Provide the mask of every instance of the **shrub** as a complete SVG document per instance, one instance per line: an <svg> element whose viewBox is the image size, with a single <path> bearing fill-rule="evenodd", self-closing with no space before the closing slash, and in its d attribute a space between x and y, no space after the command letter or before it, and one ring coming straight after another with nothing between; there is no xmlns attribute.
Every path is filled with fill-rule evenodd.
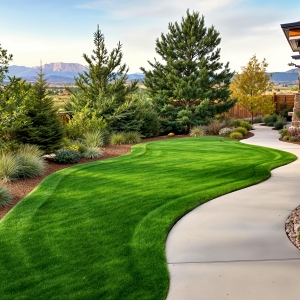
<svg viewBox="0 0 300 300"><path fill-rule="evenodd" d="M247 130L246 128L242 127L238 127L236 128L235 128L234 132L238 132L242 134L244 137L246 135L248 131Z"/></svg>
<svg viewBox="0 0 300 300"><path fill-rule="evenodd" d="M271 115L269 115L264 118L265 124L268 126L273 126L274 124L277 120L277 115L275 114Z"/></svg>
<svg viewBox="0 0 300 300"><path fill-rule="evenodd" d="M223 122L219 121L221 120L214 119L210 121L207 127L208 132L212 134L218 135L220 130L223 126Z"/></svg>
<svg viewBox="0 0 300 300"><path fill-rule="evenodd" d="M18 176L20 178L33 178L39 176L40 176L44 173L45 167L45 163L43 158L42 157L42 152L37 145L30 145L26 144L26 145L21 146L17 152L16 153L16 157L19 165Z"/></svg>
<svg viewBox="0 0 300 300"><path fill-rule="evenodd" d="M230 134L230 133L234 132L235 128L224 127L226 128L222 128L219 132L219 135L224 136L229 136Z"/></svg>
<svg viewBox="0 0 300 300"><path fill-rule="evenodd" d="M282 138L285 136L287 136L288 130L289 129L281 129L279 132Z"/></svg>
<svg viewBox="0 0 300 300"><path fill-rule="evenodd" d="M253 121L254 125L256 123L263 123L264 121L264 117L262 116L258 116L254 118Z"/></svg>
<svg viewBox="0 0 300 300"><path fill-rule="evenodd" d="M167 135L170 137L172 137L176 135L172 132L171 132Z"/></svg>
<svg viewBox="0 0 300 300"><path fill-rule="evenodd" d="M83 134L83 142L88 148L101 147L105 144L104 143L106 132L103 130L96 130L92 131L89 131Z"/></svg>
<svg viewBox="0 0 300 300"><path fill-rule="evenodd" d="M82 138L84 134L84 133L93 131L98 130L105 130L107 126L106 122L102 117L98 118L95 112L91 114L89 110L87 109L82 110L84 111L78 112L72 117L66 125L66 132L68 137L74 139Z"/></svg>
<svg viewBox="0 0 300 300"><path fill-rule="evenodd" d="M289 137L289 141L294 142L298 141L299 140L295 137Z"/></svg>
<svg viewBox="0 0 300 300"><path fill-rule="evenodd" d="M199 126L195 126L191 128L189 135L193 137L203 136L206 134L207 128L205 126L197 125Z"/></svg>
<svg viewBox="0 0 300 300"><path fill-rule="evenodd" d="M71 163L76 163L80 160L81 156L77 151L70 149L60 149L56 154L56 155L54 158L54 162L64 164L69 164L67 163L73 164Z"/></svg>
<svg viewBox="0 0 300 300"><path fill-rule="evenodd" d="M4 181L5 182L10 181L14 179L18 178L19 166L18 161L15 155L11 153L4 153L4 152L0 154L0 179Z"/></svg>
<svg viewBox="0 0 300 300"><path fill-rule="evenodd" d="M112 145L116 145L123 144L125 140L124 138L124 134L123 132L119 132L117 133L113 133L110 138L110 144Z"/></svg>
<svg viewBox="0 0 300 300"><path fill-rule="evenodd" d="M283 140L289 140L290 137L286 135L284 137L283 135Z"/></svg>
<svg viewBox="0 0 300 300"><path fill-rule="evenodd" d="M283 128L286 123L287 122L280 121L276 121L274 124L275 129L277 129L278 130Z"/></svg>
<svg viewBox="0 0 300 300"><path fill-rule="evenodd" d="M82 153L83 157L90 159L97 158L103 155L103 154L100 148L96 147L89 147Z"/></svg>
<svg viewBox="0 0 300 300"><path fill-rule="evenodd" d="M240 124L242 120L236 119L237 120L233 120L231 124L231 126L236 127L240 127L241 125Z"/></svg>
<svg viewBox="0 0 300 300"><path fill-rule="evenodd" d="M64 149L72 149L82 154L83 153L86 151L87 147L87 146L83 144L80 140L74 140L64 139Z"/></svg>
<svg viewBox="0 0 300 300"><path fill-rule="evenodd" d="M137 143L141 141L141 138L139 133L135 131L128 131L130 132L126 132L123 134L124 138L124 143L132 144L133 143Z"/></svg>
<svg viewBox="0 0 300 300"><path fill-rule="evenodd" d="M230 134L230 138L235 139L242 139L243 137L242 133L238 132L233 132Z"/></svg>
<svg viewBox="0 0 300 300"><path fill-rule="evenodd" d="M10 204L12 199L12 195L10 193L8 189L0 185L0 207L4 207Z"/></svg>
<svg viewBox="0 0 300 300"><path fill-rule="evenodd" d="M296 140L299 139L300 139L300 128L296 127L289 127L287 134L287 135L296 139Z"/></svg>
<svg viewBox="0 0 300 300"><path fill-rule="evenodd" d="M251 130L252 128L252 126L249 122L245 121L241 121L240 123L240 127L242 127L246 129L247 129L247 131Z"/></svg>

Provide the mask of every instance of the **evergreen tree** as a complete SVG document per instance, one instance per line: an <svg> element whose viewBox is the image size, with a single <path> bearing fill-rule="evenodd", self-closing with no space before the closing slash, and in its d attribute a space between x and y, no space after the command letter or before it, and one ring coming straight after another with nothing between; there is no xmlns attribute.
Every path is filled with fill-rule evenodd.
<svg viewBox="0 0 300 300"><path fill-rule="evenodd" d="M272 95L266 95L267 90L272 90L274 83L270 81L271 75L267 74L266 69L268 64L264 58L262 62L258 61L256 55L253 55L246 67L242 67L242 73L235 73L234 77L230 86L230 88L232 91L232 96L238 98L237 104L238 104L246 108L251 114L253 124L253 117L255 113L259 113L264 115L271 114L275 111L275 106L272 101Z"/></svg>
<svg viewBox="0 0 300 300"><path fill-rule="evenodd" d="M169 33L165 34L161 34L161 39L156 39L156 52L161 56L160 60L154 59L153 63L148 61L153 70L147 71L143 67L141 69L145 75L144 83L149 93L157 102L160 108L167 104L184 107L187 113L178 114L181 124L188 125L199 122L199 117L206 119L227 111L235 105L235 100L229 99L230 95L229 87L230 81L233 75L229 68L229 62L224 66L219 62L220 56L220 48L217 48L221 40L217 31L212 27L206 28L204 22L204 16L200 17L198 12L190 13L188 9L186 16L179 25L176 21L175 24L169 23ZM187 121L188 114L197 115L192 123L190 115ZM196 108L204 101L208 102L199 109ZM197 113L201 110L201 114Z"/></svg>
<svg viewBox="0 0 300 300"><path fill-rule="evenodd" d="M116 47L109 54L105 46L104 36L97 26L97 30L94 34L94 42L95 48L90 58L87 54L82 54L87 64L89 70L82 73L75 77L75 83L76 89L69 89L72 95L71 99L67 106L74 112L80 111L85 107L89 108L92 111L96 111L99 116L103 116L105 118L113 114L116 108L124 103L126 96L136 90L138 81L136 80L126 85L128 77L127 74L129 69L125 63L122 63L123 54L122 53L122 46L119 41Z"/></svg>
<svg viewBox="0 0 300 300"><path fill-rule="evenodd" d="M40 67L36 83L32 86L32 90L30 102L28 106L27 116L31 122L29 124L22 127L16 133L16 137L19 142L38 145L46 153L50 153L57 149L61 146L63 135L63 126L53 102L53 98L48 93L49 86L45 78L45 74Z"/></svg>

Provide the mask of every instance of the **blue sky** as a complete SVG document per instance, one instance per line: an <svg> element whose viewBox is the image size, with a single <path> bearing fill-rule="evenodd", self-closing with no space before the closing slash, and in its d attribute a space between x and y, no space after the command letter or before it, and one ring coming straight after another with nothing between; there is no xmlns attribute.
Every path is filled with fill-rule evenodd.
<svg viewBox="0 0 300 300"><path fill-rule="evenodd" d="M214 25L216 30L220 32L221 42L221 61L225 63L229 61L231 70L241 71L241 66L245 66L251 57L256 54L259 60L266 58L269 64L268 71L285 71L289 69L287 63L291 61L290 56L294 54L291 50L281 29L280 24L300 21L300 0L281 1L277 0L160 0L141 1L137 0L53 0L0 0L0 45L15 57L10 65L38 66L41 59L43 63L60 62L70 62L85 64L82 53L91 54L93 49L93 36L98 24L105 37L106 45L109 51L120 41L123 45L124 62L130 67L129 73L140 72L140 66L149 68L147 60L153 61L154 57L159 57L155 51L155 40L162 32L167 33L168 22L180 22L187 9L197 11L205 17L205 23L207 27Z"/></svg>

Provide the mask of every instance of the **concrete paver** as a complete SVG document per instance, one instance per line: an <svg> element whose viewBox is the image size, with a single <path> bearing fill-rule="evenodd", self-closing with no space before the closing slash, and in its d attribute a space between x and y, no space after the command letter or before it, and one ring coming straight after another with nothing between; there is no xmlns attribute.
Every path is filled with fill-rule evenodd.
<svg viewBox="0 0 300 300"><path fill-rule="evenodd" d="M219 299L252 299L258 300L275 299L283 299L294 296L299 298L300 288L300 278L299 274L300 260L300 252L289 240L285 232L285 221L292 210L300 204L300 159L290 164L273 170L271 178L261 183L217 198L200 206L181 219L172 229L167 240L166 250L171 280L168 300L183 299ZM254 137L242 142L279 149L293 153L300 158L300 146L278 141L279 136L278 132L263 126L255 126Z"/></svg>

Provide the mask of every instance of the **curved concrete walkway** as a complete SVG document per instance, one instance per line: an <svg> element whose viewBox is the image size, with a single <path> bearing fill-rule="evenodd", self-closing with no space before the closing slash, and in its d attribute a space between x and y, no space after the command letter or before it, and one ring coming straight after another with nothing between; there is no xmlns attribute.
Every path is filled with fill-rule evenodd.
<svg viewBox="0 0 300 300"><path fill-rule="evenodd" d="M188 214L175 225L168 236L166 248L168 265L171 276L170 288L167 300L221 300L225 299L238 300L267 300L300 299L300 252L289 240L285 232L285 222L291 211L300 204L300 159L292 163L273 170L271 178L264 182L220 197L200 206ZM242 142L288 151L300 157L300 146L278 141L279 133L270 128L257 125L254 132L255 136Z"/></svg>

